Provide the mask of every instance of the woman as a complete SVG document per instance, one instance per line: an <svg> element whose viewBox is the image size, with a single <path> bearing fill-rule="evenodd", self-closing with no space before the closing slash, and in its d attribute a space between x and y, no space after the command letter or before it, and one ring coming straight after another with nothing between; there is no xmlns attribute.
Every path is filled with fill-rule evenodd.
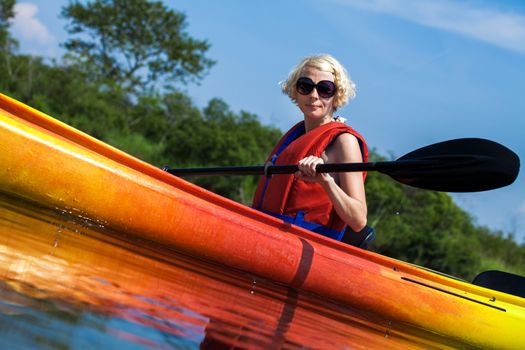
<svg viewBox="0 0 525 350"><path fill-rule="evenodd" d="M275 165L298 164L299 170L295 175L276 175L272 177L262 177L259 181L253 203L255 208L295 224L341 241L347 225L353 232L359 232L365 228L367 220L367 209L364 185L365 173L350 172L329 174L325 173L316 173L316 165L326 163L346 163L367 161L368 153L365 141L356 131L344 124L342 118L334 116L334 112L355 96L355 84L350 80L344 67L330 55L317 55L304 58L291 72L288 77L282 84L282 89L301 110L304 120L296 125L283 136L270 155L268 161Z"/></svg>

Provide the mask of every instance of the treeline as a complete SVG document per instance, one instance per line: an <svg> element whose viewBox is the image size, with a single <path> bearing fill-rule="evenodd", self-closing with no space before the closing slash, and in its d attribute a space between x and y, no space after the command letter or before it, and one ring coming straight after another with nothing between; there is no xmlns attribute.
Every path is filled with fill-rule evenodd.
<svg viewBox="0 0 525 350"><path fill-rule="evenodd" d="M201 81L216 62L206 56L210 43L190 37L186 32L187 19L183 14L167 8L162 3L143 0L95 0L88 2L70 2L61 13L68 21L69 38L63 45L67 52L61 60L48 62L44 58L20 54L16 43L9 31L10 20L13 16L14 0L0 0L0 91L80 129L96 137L158 166L169 164L173 167L202 167L228 165L260 165L281 134L281 130L261 124L256 115L243 111L235 112L221 99L213 99L203 108L198 108L184 91L185 85ZM510 235L474 225L471 217L457 206L448 194L409 188L379 174L370 173L366 185L369 210L369 222L379 233L373 249L380 253L468 279L485 269L496 269L525 274L525 246L516 244ZM215 192L246 204L250 203L257 179L249 176L192 179L196 183ZM376 159L382 158L374 153Z"/></svg>

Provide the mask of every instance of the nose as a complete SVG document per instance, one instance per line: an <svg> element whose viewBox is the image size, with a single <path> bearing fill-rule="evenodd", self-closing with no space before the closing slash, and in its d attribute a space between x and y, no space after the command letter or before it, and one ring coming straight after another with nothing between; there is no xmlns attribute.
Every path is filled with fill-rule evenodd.
<svg viewBox="0 0 525 350"><path fill-rule="evenodd" d="M310 96L316 99L319 99L319 94L318 96L317 88L314 87L308 96Z"/></svg>

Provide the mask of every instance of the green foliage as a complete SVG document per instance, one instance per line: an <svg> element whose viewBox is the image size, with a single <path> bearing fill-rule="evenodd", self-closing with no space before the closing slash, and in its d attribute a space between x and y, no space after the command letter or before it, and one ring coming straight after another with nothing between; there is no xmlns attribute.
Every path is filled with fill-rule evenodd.
<svg viewBox="0 0 525 350"><path fill-rule="evenodd" d="M168 141L169 158L177 160L176 167L196 167L240 165L255 165L262 164L265 160L266 156L280 136L280 131L276 129L262 126L255 115L244 112L237 114L233 113L224 101L217 99L212 99L204 110L202 115L190 114L176 121L172 136ZM195 179L196 183L215 192L232 198L246 204L250 203L257 181L257 177L242 176L238 177L204 177Z"/></svg>
<svg viewBox="0 0 525 350"><path fill-rule="evenodd" d="M0 0L0 47L4 48L13 42L9 35L8 29L10 25L9 21L14 17L14 10L15 0Z"/></svg>
<svg viewBox="0 0 525 350"><path fill-rule="evenodd" d="M200 167L261 164L281 134L279 130L261 124L256 115L243 111L236 113L221 99L212 99L204 109L197 108L186 94L175 89L177 84L184 85L186 81L201 78L212 62L204 56L209 46L206 42L193 39L184 33L185 16L168 10L162 4L143 0L97 0L82 4L76 1L67 6L62 13L71 20L70 32L81 37L67 41L66 46L70 51L65 61L46 63L42 58L17 54L13 39L0 46L0 91L64 121L96 137L158 166L169 164L173 167ZM516 244L511 235L474 225L472 218L455 204L448 194L415 189L400 184L381 174L370 172L366 183L369 223L378 233L373 249L379 253L469 279L482 270L497 269L525 275L525 246ZM215 192L246 204L250 203L258 178L245 176L195 178L190 180ZM13 0L0 0L0 38L9 38L8 19L12 17ZM161 89L158 84L167 80L171 89ZM372 160L385 160L373 151Z"/></svg>
<svg viewBox="0 0 525 350"><path fill-rule="evenodd" d="M159 83L171 88L175 82L200 79L214 62L203 55L210 47L206 41L192 39L185 31L186 25L185 15L168 9L160 2L141 0L95 0L86 2L73 1L63 9L62 15L70 21L68 32L76 37L68 39L64 46L69 52L71 57L76 60L93 80L101 80L134 92L138 89L157 88Z"/></svg>
<svg viewBox="0 0 525 350"><path fill-rule="evenodd" d="M114 145L118 145L119 148L141 159L146 160L152 163L158 163L161 159L163 153L165 149L165 144L161 142L160 143L156 143L147 138L143 135L139 133L133 133L135 132L127 133L118 132L113 131L107 135L107 142Z"/></svg>
<svg viewBox="0 0 525 350"><path fill-rule="evenodd" d="M0 30L2 30L6 31L9 26L9 20L14 17L14 6L16 2L16 0L0 0Z"/></svg>

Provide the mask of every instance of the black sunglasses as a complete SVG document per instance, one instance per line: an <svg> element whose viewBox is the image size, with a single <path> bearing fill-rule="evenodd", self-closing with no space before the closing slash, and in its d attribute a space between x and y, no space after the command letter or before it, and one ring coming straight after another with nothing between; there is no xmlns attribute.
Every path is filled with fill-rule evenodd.
<svg viewBox="0 0 525 350"><path fill-rule="evenodd" d="M336 90L336 86L334 82L327 80L320 81L316 85L310 78L302 77L297 80L296 85L297 92L303 95L309 95L313 91L314 87L321 98L329 98L335 95Z"/></svg>

